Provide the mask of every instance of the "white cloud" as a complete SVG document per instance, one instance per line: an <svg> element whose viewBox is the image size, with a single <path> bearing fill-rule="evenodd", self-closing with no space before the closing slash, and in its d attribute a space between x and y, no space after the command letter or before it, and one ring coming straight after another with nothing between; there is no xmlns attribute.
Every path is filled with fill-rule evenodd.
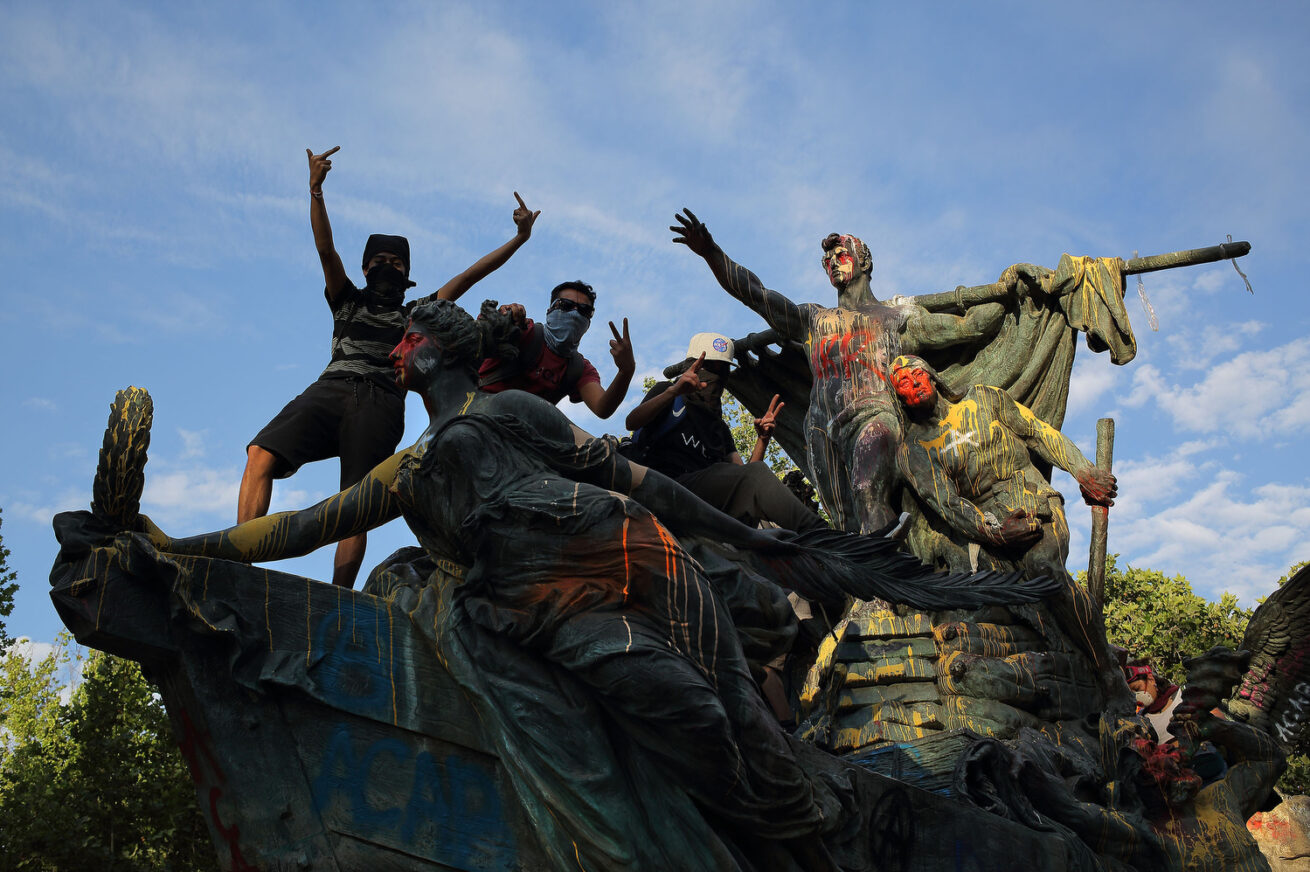
<svg viewBox="0 0 1310 872"><path fill-rule="evenodd" d="M56 411L58 407L55 402L47 398L39 397L32 397L23 401L22 406L30 408L39 409L45 411Z"/></svg>
<svg viewBox="0 0 1310 872"><path fill-rule="evenodd" d="M1244 439L1262 440L1292 432L1302 432L1310 422L1310 339L1302 338L1270 350L1243 352L1212 367L1198 383L1190 386L1168 385L1154 373L1148 374L1146 366L1138 372L1133 397L1140 397L1139 390L1151 392L1160 407L1170 414L1179 430L1198 432L1227 432Z"/></svg>
<svg viewBox="0 0 1310 872"><path fill-rule="evenodd" d="M204 437L207 431L193 431L180 428L176 428L184 446L180 459L203 457L205 453Z"/></svg>
<svg viewBox="0 0 1310 872"><path fill-rule="evenodd" d="M44 499L28 495L24 498L15 498L4 504L6 518L23 519L48 529L53 516L59 512L85 509L89 509L90 497L89 488L79 488L70 487L63 489L54 499Z"/></svg>
<svg viewBox="0 0 1310 872"><path fill-rule="evenodd" d="M1121 375L1109 361L1106 355L1081 354L1076 357L1071 377L1065 418L1073 418L1090 409L1119 382Z"/></svg>

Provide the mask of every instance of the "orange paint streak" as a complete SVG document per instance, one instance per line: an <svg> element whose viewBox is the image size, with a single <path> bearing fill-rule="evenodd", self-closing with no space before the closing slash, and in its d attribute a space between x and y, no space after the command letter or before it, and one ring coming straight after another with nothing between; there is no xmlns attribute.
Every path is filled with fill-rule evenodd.
<svg viewBox="0 0 1310 872"><path fill-rule="evenodd" d="M628 549L628 534L630 519L626 516L623 523L622 536L622 543L625 571L625 583L623 589L624 603L628 601L631 576L630 563Z"/></svg>

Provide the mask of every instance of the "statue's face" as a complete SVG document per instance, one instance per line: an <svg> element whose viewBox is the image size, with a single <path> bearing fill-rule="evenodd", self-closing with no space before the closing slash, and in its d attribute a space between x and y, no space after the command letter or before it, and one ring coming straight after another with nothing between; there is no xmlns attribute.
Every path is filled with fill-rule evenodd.
<svg viewBox="0 0 1310 872"><path fill-rule="evenodd" d="M892 387L907 407L917 409L931 406L937 397L935 387L927 372L916 367L902 367L894 370L892 374Z"/></svg>
<svg viewBox="0 0 1310 872"><path fill-rule="evenodd" d="M836 289L841 290L848 286L860 271L853 247L850 242L850 237L840 236L825 252L823 259L823 265L831 283Z"/></svg>
<svg viewBox="0 0 1310 872"><path fill-rule="evenodd" d="M390 353L396 384L405 389L417 391L422 389L437 369L441 359L441 348L438 342L422 329L411 323L401 341Z"/></svg>
<svg viewBox="0 0 1310 872"><path fill-rule="evenodd" d="M862 276L870 275L872 271L872 260L867 246L857 237L847 234L832 233L821 241L821 247L824 252L822 264L833 286L840 292L846 291L848 287Z"/></svg>

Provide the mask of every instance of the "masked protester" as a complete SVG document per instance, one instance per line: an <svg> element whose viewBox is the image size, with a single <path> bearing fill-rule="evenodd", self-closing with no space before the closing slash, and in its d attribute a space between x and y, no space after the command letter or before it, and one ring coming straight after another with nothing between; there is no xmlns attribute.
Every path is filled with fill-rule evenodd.
<svg viewBox="0 0 1310 872"><path fill-rule="evenodd" d="M375 234L368 238L361 263L366 283L360 290L348 277L334 243L321 188L338 147L317 156L307 149L310 173L310 221L326 284L324 293L334 319L330 362L315 382L283 408L247 447L247 461L238 498L238 522L245 522L268 513L274 479L290 477L304 462L340 457L342 490L358 482L373 466L393 453L404 432L404 391L395 384L389 354L402 337L410 309L419 302L436 299L455 300L485 276L503 265L529 237L538 212L530 211L516 192L518 207L512 213L517 232L508 242L486 255L427 297L405 304L405 292L416 284L410 280L410 248L406 237ZM352 588L366 549L365 534L340 541L335 556L334 583Z"/></svg>
<svg viewBox="0 0 1310 872"><path fill-rule="evenodd" d="M590 326L595 310L596 294L590 285L580 281L568 281L553 288L544 322L535 322L526 318L524 307L518 303L501 306L500 312L511 315L521 327L518 355L514 358L492 357L483 362L478 372L480 388L490 394L512 389L522 390L556 403L567 396L572 403L583 403L597 418L606 419L613 415L625 397L635 370L635 361L626 317L621 334L613 321L608 323L612 333L610 349L618 373L608 387L602 388L599 372L578 350L582 338Z"/></svg>
<svg viewBox="0 0 1310 872"><path fill-rule="evenodd" d="M786 529L802 531L826 526L820 517L802 504L763 461L775 424L776 416L783 406L775 395L764 417L755 419L757 440L749 462L744 462L722 417L722 395L733 358L733 342L724 335L703 332L693 336L677 380L656 383L625 421L633 432L629 458L670 476L709 504L753 527L765 520Z"/></svg>

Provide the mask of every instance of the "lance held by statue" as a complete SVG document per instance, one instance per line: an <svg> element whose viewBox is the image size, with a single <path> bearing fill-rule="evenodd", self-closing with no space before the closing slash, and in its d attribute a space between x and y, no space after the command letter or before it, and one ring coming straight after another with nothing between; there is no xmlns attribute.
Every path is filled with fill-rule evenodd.
<svg viewBox="0 0 1310 872"><path fill-rule="evenodd" d="M357 484L311 509L274 515L204 536L172 539L142 519L160 551L250 561L294 556L403 516L445 583L433 583L449 597L434 635L448 669L466 685L553 857L563 866L578 858L586 868L736 868L745 857L747 868L840 868L867 862L866 816L847 765L821 755L801 764L795 740L783 733L755 684L733 616L743 614L732 595L785 604L784 587L817 597L878 597L927 609L1033 600L1056 590L1052 580L990 574L946 576L934 574L885 539L820 530L792 538L746 526L712 508L665 476L622 458L615 439L590 439L545 400L516 390L490 394L476 390L476 366L485 354L513 355L515 329L488 301L478 322L447 300L415 306L404 338L392 353L398 385L419 394L432 419L420 442L383 462ZM573 723L579 696L604 711L603 722ZM770 613L794 621L786 606ZM725 591L725 576L736 574L731 593ZM581 731L595 741L573 741Z"/></svg>

